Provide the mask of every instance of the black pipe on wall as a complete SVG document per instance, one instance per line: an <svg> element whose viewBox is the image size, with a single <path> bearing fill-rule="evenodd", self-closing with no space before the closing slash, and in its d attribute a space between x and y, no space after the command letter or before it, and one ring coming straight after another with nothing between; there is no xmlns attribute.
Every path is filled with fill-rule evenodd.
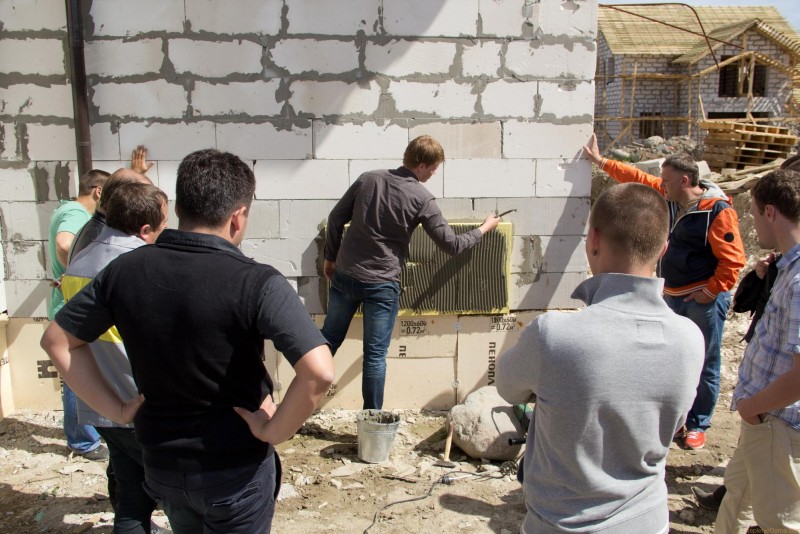
<svg viewBox="0 0 800 534"><path fill-rule="evenodd" d="M66 0L66 5L69 51L67 65L69 76L71 81L72 89L77 156L79 176L91 170L92 164L91 144L89 118L89 105L84 54L83 21L80 0Z"/></svg>

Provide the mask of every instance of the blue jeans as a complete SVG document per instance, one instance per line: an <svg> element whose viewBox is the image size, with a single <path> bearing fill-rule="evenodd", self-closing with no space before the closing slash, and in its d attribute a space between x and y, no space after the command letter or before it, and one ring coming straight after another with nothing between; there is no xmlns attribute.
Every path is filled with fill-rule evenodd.
<svg viewBox="0 0 800 534"><path fill-rule="evenodd" d="M400 288L398 282L387 282L375 284L365 284L351 277L336 272L330 285L327 314L321 332L331 346L334 355L345 339L353 316L361 305L363 309L364 324L362 393L364 409L381 409L383 404L386 369L386 357L399 307Z"/></svg>
<svg viewBox="0 0 800 534"><path fill-rule="evenodd" d="M78 424L78 415L77 398L74 392L62 381L63 428L67 443L69 448L79 455L85 454L92 451L100 446L100 437L94 427L89 425Z"/></svg>
<svg viewBox="0 0 800 534"><path fill-rule="evenodd" d="M97 431L105 440L109 450L110 463L113 467L116 499L113 534L150 534L151 515L156 505L155 501L146 493L143 486L145 475L142 457L142 449L136 440L134 430L130 428L104 428L98 427Z"/></svg>
<svg viewBox="0 0 800 534"><path fill-rule="evenodd" d="M276 499L280 484L280 463L276 454L271 452L262 462L234 468L193 473L167 470L145 467L146 484L144 489L164 508L174 534L233 534L270 533Z"/></svg>
<svg viewBox="0 0 800 534"><path fill-rule="evenodd" d="M715 300L707 304L700 304L694 301L684 302L684 297L665 296L665 301L672 310L679 315L689 318L699 327L704 336L706 348L705 359L700 378L695 399L686 421L687 431L700 430L704 432L711 426L711 420L719 393L721 357L720 351L725 320L730 305L731 297L729 292L723 292L718 294Z"/></svg>

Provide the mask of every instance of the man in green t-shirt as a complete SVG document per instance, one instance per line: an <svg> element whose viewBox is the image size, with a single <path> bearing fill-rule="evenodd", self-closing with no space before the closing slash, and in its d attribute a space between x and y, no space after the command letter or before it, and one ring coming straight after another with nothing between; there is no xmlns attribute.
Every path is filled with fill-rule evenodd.
<svg viewBox="0 0 800 534"><path fill-rule="evenodd" d="M49 227L49 240L48 249L51 260L53 281L53 287L48 310L48 319L52 319L65 302L60 287L60 280L66 269L68 253L75 235L90 218L95 209L103 187L110 174L106 171L93 170L84 174L79 181L79 194L76 200L62 200L52 215ZM79 425L77 419L77 399L67 385L62 385L62 400L64 411L64 431L69 448L76 454L92 460L105 460L108 456L107 449L101 445L99 436L94 428L88 425Z"/></svg>

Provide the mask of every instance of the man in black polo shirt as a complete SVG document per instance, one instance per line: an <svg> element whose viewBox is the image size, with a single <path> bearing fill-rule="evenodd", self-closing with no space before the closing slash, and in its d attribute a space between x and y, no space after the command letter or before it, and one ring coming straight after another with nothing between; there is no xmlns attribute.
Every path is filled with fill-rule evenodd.
<svg viewBox="0 0 800 534"><path fill-rule="evenodd" d="M210 149L189 154L179 166L176 193L176 210L180 229L163 231L155 245L141 247L116 259L64 307L42 337L42 345L66 381L84 401L101 414L121 424L133 420L137 438L142 447L147 491L163 505L175 533L218 532L269 532L281 470L273 446L291 437L309 416L333 379L333 364L329 348L288 282L273 268L244 257L238 248L244 236L256 183L251 169L234 155ZM101 375L87 344L115 325L125 343L140 397L122 400ZM262 363L263 339L270 339L294 367L296 375L281 406L272 415L272 382Z"/></svg>

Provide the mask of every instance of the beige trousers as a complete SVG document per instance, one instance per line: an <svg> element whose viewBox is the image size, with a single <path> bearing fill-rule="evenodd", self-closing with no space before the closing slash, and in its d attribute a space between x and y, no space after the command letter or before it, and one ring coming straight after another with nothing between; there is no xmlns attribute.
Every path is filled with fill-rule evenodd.
<svg viewBox="0 0 800 534"><path fill-rule="evenodd" d="M758 425L751 425L742 421L738 446L725 471L725 483L727 490L716 519L715 534L732 534L745 533L752 520L768 534L800 534L800 433L781 420L766 414L764 422Z"/></svg>

